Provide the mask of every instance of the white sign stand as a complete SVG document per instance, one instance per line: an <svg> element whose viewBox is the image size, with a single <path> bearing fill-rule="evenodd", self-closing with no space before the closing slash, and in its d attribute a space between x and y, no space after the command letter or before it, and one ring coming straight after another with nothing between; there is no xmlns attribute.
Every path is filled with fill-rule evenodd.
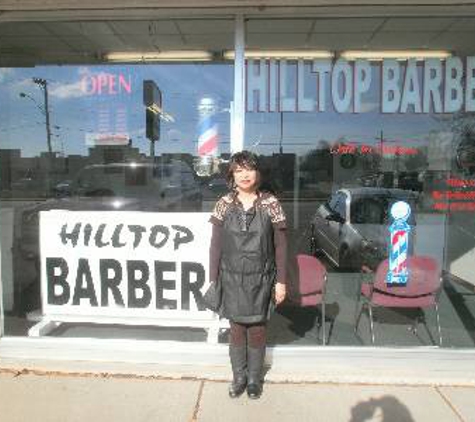
<svg viewBox="0 0 475 422"><path fill-rule="evenodd" d="M47 335L64 323L73 324L82 324L86 323L99 324L146 326L179 327L196 328L204 328L207 332L207 342L211 344L218 344L218 337L220 332L229 328L229 322L225 319L220 319L216 314L213 320L206 319L200 320L196 319L190 320L181 320L174 318L149 319L143 318L131 319L107 317L90 317L86 316L80 317L72 315L42 315L40 321L29 329L28 336L33 337L39 337Z"/></svg>

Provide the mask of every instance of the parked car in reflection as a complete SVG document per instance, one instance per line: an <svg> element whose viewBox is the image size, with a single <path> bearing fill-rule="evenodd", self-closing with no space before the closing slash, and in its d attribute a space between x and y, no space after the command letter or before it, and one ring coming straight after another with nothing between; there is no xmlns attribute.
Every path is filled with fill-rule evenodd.
<svg viewBox="0 0 475 422"><path fill-rule="evenodd" d="M418 172L412 171L414 172L400 172L398 178L398 188L405 190L410 190L419 192L423 191L423 172Z"/></svg>
<svg viewBox="0 0 475 422"><path fill-rule="evenodd" d="M461 140L458 145L456 149L456 153L455 160L457 167L467 175L475 175L475 134L470 130L466 130L461 136Z"/></svg>
<svg viewBox="0 0 475 422"><path fill-rule="evenodd" d="M66 197L71 195L71 189L72 181L70 180L64 180L59 182L52 188L53 194L54 196L59 198Z"/></svg>
<svg viewBox="0 0 475 422"><path fill-rule="evenodd" d="M126 211L165 212L202 211L202 195L200 185L195 178L192 170L186 163L177 160L164 164L138 163L119 163L88 165L82 169L71 183L61 184L61 197L39 202L20 210L14 229L13 257L14 265L15 306L20 314L39 306L39 279L40 275L39 264L39 212L48 210L99 211Z"/></svg>
<svg viewBox="0 0 475 422"><path fill-rule="evenodd" d="M387 256L387 247L389 239L389 233L388 228L391 223L389 213L392 204L398 201L407 201L413 210L408 222L411 226L415 226L415 212L418 196L416 192L398 189L374 188L363 188L356 188L340 189L333 194L330 199L318 208L311 222L311 234L310 243L312 252L317 255L322 253L337 267L344 270L361 270L363 267L373 269Z"/></svg>
<svg viewBox="0 0 475 422"><path fill-rule="evenodd" d="M220 197L226 194L229 190L226 179L223 175L219 175L209 179L205 182L204 189L204 195L207 200L211 200L216 201Z"/></svg>
<svg viewBox="0 0 475 422"><path fill-rule="evenodd" d="M43 198L48 195L48 189L47 191L46 181L37 175L32 174L28 174L27 176L19 178L11 183L11 196L15 198Z"/></svg>

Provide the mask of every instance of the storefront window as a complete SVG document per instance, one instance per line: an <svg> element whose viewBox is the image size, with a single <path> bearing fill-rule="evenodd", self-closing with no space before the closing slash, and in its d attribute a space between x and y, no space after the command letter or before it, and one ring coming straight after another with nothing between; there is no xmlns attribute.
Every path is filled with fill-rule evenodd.
<svg viewBox="0 0 475 422"><path fill-rule="evenodd" d="M246 26L247 81L246 102L246 148L258 153L267 166L269 186L283 202L289 220L291 300L279 309L271 321L271 339L276 344L322 345L321 306L302 306L308 286L302 285L302 273L312 271L297 264L297 254L315 255L328 271L325 300L327 343L336 345L383 345L414 346L440 344L439 320L443 347L474 347L475 302L471 300L474 282L470 262L474 245L473 226L473 111L474 46L471 41L475 20L446 17L442 19L416 18L302 19L249 19ZM422 297L433 280L437 293L424 311L412 307L403 296ZM391 207L401 201L406 204L399 214ZM373 337L370 325L370 308L375 324ZM396 282L407 283L405 287L387 287ZM414 290L420 283L426 290ZM438 288L439 275L443 281Z"/></svg>
<svg viewBox="0 0 475 422"><path fill-rule="evenodd" d="M132 22L54 22L38 24L3 24L1 29L7 43L22 39L24 55L4 54L2 63L8 65L0 70L1 86L0 159L1 179L2 271L5 336L23 336L45 316L45 304L86 303L95 314L113 301L119 307L140 309L142 322L147 318L146 310L152 303L170 319L175 311L190 309L189 293L175 278L188 272L191 276L190 286L201 273L194 267L181 268L159 267L163 283L162 298L147 298L148 292L139 288L154 263L157 275L159 263L152 260L150 265L103 267L108 259L122 263L142 260L140 248L148 248L149 252L179 249L190 235L185 213L210 212L217 197L225 188L215 176L220 173L220 156L230 156L230 106L233 96L233 62L215 59L215 52L233 49L233 20L214 19ZM185 330L187 323L171 328L115 331L110 325L85 326L91 319L81 319L81 310L71 310L77 324L64 324L50 334L59 336L128 337L203 340L206 336L203 330ZM44 277L57 281L52 290L40 292ZM136 291L129 290L128 299L124 301L127 277L136 283ZM71 249L71 256L54 248L55 241ZM176 220L153 220L163 213L177 216ZM98 277L106 277L109 291L101 290ZM93 263L94 253L101 257L101 268ZM39 48L36 38L43 39ZM130 314L121 316L123 322Z"/></svg>
<svg viewBox="0 0 475 422"><path fill-rule="evenodd" d="M0 213L4 334L8 336L49 335L61 337L131 338L206 341L209 334L198 322L211 316L196 303L206 277L207 248L186 249L193 240L206 244L210 230L206 219L217 198L227 192L224 175L228 158L240 139L231 139L234 108L234 62L228 58L234 47L234 20L217 18L138 21L3 23L0 80ZM475 242L474 203L475 18L439 18L246 18L245 148L261 156L264 187L279 196L288 217L289 297L269 321L269 345L414 346L474 347L475 285L471 264ZM318 262L325 268L324 296L313 289L310 274L321 274ZM181 254L179 260L165 259L163 252ZM58 328L48 322L52 315L63 322ZM317 258L310 263L300 255Z"/></svg>

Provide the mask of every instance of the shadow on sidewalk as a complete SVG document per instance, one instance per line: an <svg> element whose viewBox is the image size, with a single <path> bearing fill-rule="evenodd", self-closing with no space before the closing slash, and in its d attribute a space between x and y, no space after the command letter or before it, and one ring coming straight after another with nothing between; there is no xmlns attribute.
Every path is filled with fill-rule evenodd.
<svg viewBox="0 0 475 422"><path fill-rule="evenodd" d="M379 398L372 398L369 400L359 403L351 409L351 417L350 422L363 422L377 420L383 422L415 422L411 415L408 408L401 403L396 397L387 395Z"/></svg>

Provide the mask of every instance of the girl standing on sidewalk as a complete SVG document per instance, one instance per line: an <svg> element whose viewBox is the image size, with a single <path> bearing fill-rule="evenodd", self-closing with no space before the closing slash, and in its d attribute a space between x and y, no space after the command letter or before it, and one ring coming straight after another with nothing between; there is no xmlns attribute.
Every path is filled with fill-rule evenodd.
<svg viewBox="0 0 475 422"><path fill-rule="evenodd" d="M247 389L248 398L257 399L262 395L262 382L266 345L266 324L274 304L280 304L286 297L286 222L285 215L277 198L271 194L259 190L260 182L260 172L257 156L244 150L232 156L226 177L231 192L219 199L210 220L212 224L212 235L210 251L210 282L219 280L222 287L222 310L221 315L230 320L230 337L229 352L233 375L233 381L229 388L229 397L234 398L239 396Z"/></svg>

